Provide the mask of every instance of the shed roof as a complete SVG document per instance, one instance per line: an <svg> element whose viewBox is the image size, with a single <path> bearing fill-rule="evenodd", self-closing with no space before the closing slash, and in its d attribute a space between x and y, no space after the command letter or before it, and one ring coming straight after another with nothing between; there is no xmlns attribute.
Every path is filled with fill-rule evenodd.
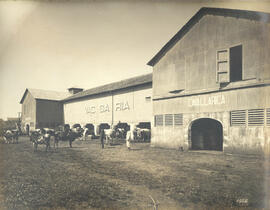
<svg viewBox="0 0 270 210"><path fill-rule="evenodd" d="M28 92L36 99L50 100L55 101L59 101L70 96L70 93L68 92L50 91L50 90L32 89L27 88L25 91L23 96L20 102L22 104L26 95Z"/></svg>
<svg viewBox="0 0 270 210"><path fill-rule="evenodd" d="M16 117L7 117L7 121L17 121L21 118Z"/></svg>
<svg viewBox="0 0 270 210"><path fill-rule="evenodd" d="M80 92L69 97L64 99L63 101L68 101L77 99L93 95L110 92L126 88L133 87L149 83L152 83L152 73L150 74L148 74L135 77L127 79L112 83L100 86L90 89Z"/></svg>
<svg viewBox="0 0 270 210"><path fill-rule="evenodd" d="M268 13L254 11L242 10L233 9L215 8L203 7L175 34L161 49L147 64L147 65L154 66L171 48L189 31L203 16L208 15L224 16L246 19L264 22L270 22L270 14Z"/></svg>

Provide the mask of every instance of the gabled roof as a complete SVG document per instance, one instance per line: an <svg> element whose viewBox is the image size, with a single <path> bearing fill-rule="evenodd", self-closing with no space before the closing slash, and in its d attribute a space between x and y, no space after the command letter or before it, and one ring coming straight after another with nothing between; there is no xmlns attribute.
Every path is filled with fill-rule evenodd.
<svg viewBox="0 0 270 210"><path fill-rule="evenodd" d="M50 100L55 101L59 101L70 96L70 93L68 92L51 91L47 90L35 89L31 89L27 88L25 91L23 96L20 102L20 104L22 104L26 95L28 92L36 99Z"/></svg>
<svg viewBox="0 0 270 210"><path fill-rule="evenodd" d="M246 19L264 22L270 22L270 14L268 13L254 11L242 10L231 9L217 8L213 8L203 7L175 34L161 49L147 64L147 65L154 66L171 48L189 31L203 16L208 15L224 16L225 17L227 16L232 17Z"/></svg>
<svg viewBox="0 0 270 210"><path fill-rule="evenodd" d="M131 78L108 84L90 89L80 92L69 97L63 100L64 101L68 101L85 97L98 94L111 92L114 91L130 87L133 87L145 84L152 83L152 74L146 74L148 75L144 75Z"/></svg>

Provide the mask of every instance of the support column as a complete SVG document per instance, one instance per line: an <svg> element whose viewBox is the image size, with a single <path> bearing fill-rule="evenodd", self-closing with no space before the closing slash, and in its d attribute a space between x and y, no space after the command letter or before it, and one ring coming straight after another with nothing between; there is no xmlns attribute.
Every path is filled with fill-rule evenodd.
<svg viewBox="0 0 270 210"><path fill-rule="evenodd" d="M94 132L95 136L98 136L99 135L98 130L99 132L99 124L93 124L94 126Z"/></svg>
<svg viewBox="0 0 270 210"><path fill-rule="evenodd" d="M131 135L131 139L134 140L134 132L133 132L136 126L136 124L135 123L131 123L127 125L131 126L130 127Z"/></svg>

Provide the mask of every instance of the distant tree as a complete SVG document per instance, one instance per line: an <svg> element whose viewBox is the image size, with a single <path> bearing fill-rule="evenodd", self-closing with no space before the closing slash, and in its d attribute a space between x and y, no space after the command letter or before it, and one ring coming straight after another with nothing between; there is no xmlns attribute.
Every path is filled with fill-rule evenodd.
<svg viewBox="0 0 270 210"><path fill-rule="evenodd" d="M5 128L7 129L11 129L12 127L13 122L12 124L12 122L7 120L6 122L5 120Z"/></svg>
<svg viewBox="0 0 270 210"><path fill-rule="evenodd" d="M7 129L16 129L16 121L12 120L9 120L5 121L1 119L0 120L0 135L2 136Z"/></svg>

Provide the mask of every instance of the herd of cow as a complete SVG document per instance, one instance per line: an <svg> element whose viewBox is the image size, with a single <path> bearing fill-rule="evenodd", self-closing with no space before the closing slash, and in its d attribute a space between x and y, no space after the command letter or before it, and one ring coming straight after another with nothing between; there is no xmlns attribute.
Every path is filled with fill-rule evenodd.
<svg viewBox="0 0 270 210"><path fill-rule="evenodd" d="M93 132L86 128L84 129L80 127L71 128L68 126L61 126L55 129L46 128L37 129L29 133L29 135L35 151L36 151L39 145L46 145L46 151L51 148L50 144L52 141L54 145L54 149L58 148L58 141L67 141L72 148L72 142L77 139L86 140L88 135L93 135ZM126 139L127 129L118 127L119 126L114 126L113 128L103 129L105 134L105 143L110 144L115 138ZM143 129L135 127L132 131L132 140L137 141L144 141L142 142L150 141L151 135L150 129ZM18 128L13 130L7 130L4 134L4 143L18 143L18 138L20 134Z"/></svg>
<svg viewBox="0 0 270 210"><path fill-rule="evenodd" d="M49 148L50 150L50 142L53 141L54 145L54 149L58 148L58 142L61 141L67 141L69 142L69 146L72 147L72 142L76 139L82 136L82 132L79 130L77 130L66 128L63 130L57 130L46 128L42 128L44 129L38 129L30 133L30 140L33 144L34 148L34 150L37 150L38 145L43 144L46 146L46 152Z"/></svg>
<svg viewBox="0 0 270 210"><path fill-rule="evenodd" d="M115 138L125 139L128 131L123 128L119 128L115 127L117 128L108 129L104 129L105 137L107 144ZM144 141L142 142L150 141L151 135L150 129L144 128L145 129L135 127L131 132L132 132L132 140L135 141Z"/></svg>

